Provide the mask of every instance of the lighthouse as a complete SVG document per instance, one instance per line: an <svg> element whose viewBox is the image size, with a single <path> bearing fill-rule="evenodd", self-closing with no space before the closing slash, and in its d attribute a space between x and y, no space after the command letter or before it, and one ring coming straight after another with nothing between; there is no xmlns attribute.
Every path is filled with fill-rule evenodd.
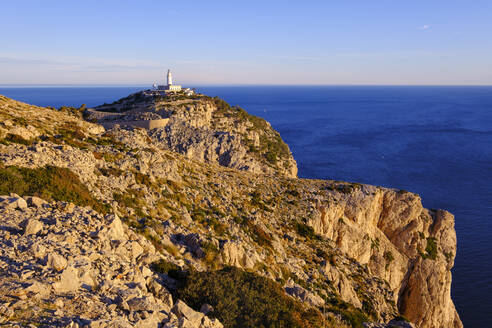
<svg viewBox="0 0 492 328"><path fill-rule="evenodd" d="M167 74L167 83L168 87L172 85L173 83L172 73L171 73L170 69L168 69Z"/></svg>
<svg viewBox="0 0 492 328"><path fill-rule="evenodd" d="M194 91L189 88L184 88L180 85L173 84L173 76L170 69L168 69L167 72L166 76L167 80L167 84L165 85L159 85L157 86L157 90L159 93L163 93L167 94L169 93L184 92L185 95L190 96L194 94ZM155 86L154 89L156 89Z"/></svg>
<svg viewBox="0 0 492 328"><path fill-rule="evenodd" d="M162 90L162 89L166 91L167 92L178 92L182 90L182 89L181 85L177 85L173 84L173 77L171 72L170 69L168 69L167 74L167 85L165 86L159 86L159 89Z"/></svg>

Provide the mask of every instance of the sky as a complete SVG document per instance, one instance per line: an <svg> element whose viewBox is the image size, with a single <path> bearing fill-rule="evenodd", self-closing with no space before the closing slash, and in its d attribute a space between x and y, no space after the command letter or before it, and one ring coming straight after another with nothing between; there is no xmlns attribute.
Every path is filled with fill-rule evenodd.
<svg viewBox="0 0 492 328"><path fill-rule="evenodd" d="M353 0L295 1L287 0L239 1L91 0L38 1L0 0L0 84L58 84L147 85L164 82L165 72L170 67L177 83L185 85L472 85L492 85L492 0Z"/></svg>

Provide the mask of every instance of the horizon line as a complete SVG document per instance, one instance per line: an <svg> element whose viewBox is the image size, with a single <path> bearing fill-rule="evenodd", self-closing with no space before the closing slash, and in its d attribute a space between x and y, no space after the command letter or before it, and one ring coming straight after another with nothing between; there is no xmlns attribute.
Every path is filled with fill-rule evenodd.
<svg viewBox="0 0 492 328"><path fill-rule="evenodd" d="M196 87L251 87L255 86L276 87L351 87L349 86L358 87L492 87L492 84L234 84L195 84ZM18 83L20 84L0 84L0 87L6 88L25 87L147 87L151 88L152 84L142 84L138 83L134 84L123 83L125 84L96 83L92 84L91 83L71 84L35 84L37 83L30 84ZM187 87L193 87L193 83L192 85Z"/></svg>

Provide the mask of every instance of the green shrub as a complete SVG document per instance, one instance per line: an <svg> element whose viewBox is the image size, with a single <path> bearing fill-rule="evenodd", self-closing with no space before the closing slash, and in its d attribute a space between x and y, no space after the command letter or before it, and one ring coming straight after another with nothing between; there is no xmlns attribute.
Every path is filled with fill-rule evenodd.
<svg viewBox="0 0 492 328"><path fill-rule="evenodd" d="M143 192L138 190L132 189L127 189L125 193L113 193L114 200L118 202L122 206L128 208L132 208L135 210L135 214L139 217L144 217L145 215L142 210L145 205L144 196Z"/></svg>
<svg viewBox="0 0 492 328"><path fill-rule="evenodd" d="M308 224L300 223L296 223L295 225L295 229L299 235L304 237L308 239L319 239L319 238L312 227L307 225Z"/></svg>
<svg viewBox="0 0 492 328"><path fill-rule="evenodd" d="M323 319L319 311L313 309L307 310L298 302L286 295L281 286L277 283L269 279L253 273L246 272L234 267L228 267L221 270L205 272L191 272L183 281L177 292L177 296L197 311L205 303L211 304L214 309L209 316L218 318L225 327L245 327L320 327Z"/></svg>
<svg viewBox="0 0 492 328"><path fill-rule="evenodd" d="M385 252L383 256L386 261L386 265L385 266L386 270L387 270L390 264L394 259L394 258L393 254L389 251L388 251L386 252Z"/></svg>
<svg viewBox="0 0 492 328"><path fill-rule="evenodd" d="M364 328L363 323L371 321L367 315L360 309L354 307L353 305L342 300L339 297L335 296L328 299L326 305L326 309L330 312L340 315L344 321L345 321L355 328Z"/></svg>
<svg viewBox="0 0 492 328"><path fill-rule="evenodd" d="M182 279L184 274L180 267L177 265L171 262L169 262L163 259L160 260L152 263L151 267L154 271L159 273L166 274L172 278L177 279Z"/></svg>
<svg viewBox="0 0 492 328"><path fill-rule="evenodd" d="M133 174L134 172L135 179L138 184L142 184L148 187L152 186L150 185L152 184L149 176L145 174L139 173L141 172L134 171Z"/></svg>
<svg viewBox="0 0 492 328"><path fill-rule="evenodd" d="M254 191L251 195L251 199L250 201L251 205L252 205L261 209L265 211L271 212L271 210L265 203L262 199L261 193L258 191Z"/></svg>
<svg viewBox="0 0 492 328"><path fill-rule="evenodd" d="M336 185L336 190L342 193L346 194L350 194L357 190L360 190L362 186L361 184L357 183L351 183L349 184L341 184L337 186Z"/></svg>
<svg viewBox="0 0 492 328"><path fill-rule="evenodd" d="M421 255L425 259L429 259L436 260L437 258L437 246L436 239L432 237L428 237L430 238L427 238L427 242L426 249L425 248L426 253Z"/></svg>
<svg viewBox="0 0 492 328"><path fill-rule="evenodd" d="M4 141L6 141L2 143L6 144L13 143L22 144L28 146L32 145L33 141L31 140L27 140L20 136L15 134L10 134L9 132L3 140Z"/></svg>
<svg viewBox="0 0 492 328"><path fill-rule="evenodd" d="M372 240L371 238L371 249L375 249L379 250L380 242L379 238L377 236L376 239Z"/></svg>
<svg viewBox="0 0 492 328"><path fill-rule="evenodd" d="M79 118L83 118L84 113L86 110L86 104L82 104L79 108L77 108L69 106L61 106L58 110L58 111L63 112L76 117Z"/></svg>
<svg viewBox="0 0 492 328"><path fill-rule="evenodd" d="M264 231L261 227L257 225L250 219L245 216L240 217L235 217L234 221L242 226L242 227L258 245L265 247L272 247L271 237L268 233Z"/></svg>
<svg viewBox="0 0 492 328"><path fill-rule="evenodd" d="M214 207L210 208L203 208L196 206L191 212L191 216L193 220L203 225L203 226L212 228L218 235L223 235L228 231L228 226L220 221L217 216L223 217L225 214L218 209Z"/></svg>
<svg viewBox="0 0 492 328"><path fill-rule="evenodd" d="M268 162L272 164L276 164L277 162L277 156L275 152L271 150L268 150L265 154L265 158Z"/></svg>
<svg viewBox="0 0 492 328"><path fill-rule="evenodd" d="M271 236L264 231L261 227L255 224L251 223L249 226L253 240L259 244L257 245L270 247L272 246L271 237Z"/></svg>
<svg viewBox="0 0 492 328"><path fill-rule="evenodd" d="M112 176L118 177L124 174L124 171L121 170L117 168L109 167L106 168L102 167L104 168L99 168L99 170L103 175L107 177Z"/></svg>
<svg viewBox="0 0 492 328"><path fill-rule="evenodd" d="M90 206L95 210L104 213L109 212L109 205L100 202L94 199L87 188L72 171L66 168L51 166L33 169L14 166L0 167L0 194L7 194L12 192L22 196L26 195L37 196L46 200L50 200L71 202L80 206Z"/></svg>

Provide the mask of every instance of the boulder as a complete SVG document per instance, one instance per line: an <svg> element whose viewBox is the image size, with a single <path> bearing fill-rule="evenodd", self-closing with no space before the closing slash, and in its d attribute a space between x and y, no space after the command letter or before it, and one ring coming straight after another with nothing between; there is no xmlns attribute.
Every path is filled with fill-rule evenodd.
<svg viewBox="0 0 492 328"><path fill-rule="evenodd" d="M45 204L49 204L46 201L38 197L32 196L27 196L29 197L25 197L25 198L27 202L28 206L33 207L40 208L44 206Z"/></svg>
<svg viewBox="0 0 492 328"><path fill-rule="evenodd" d="M261 260L255 250L247 250L244 244L238 240L229 240L223 244L222 251L222 257L225 263L229 265L238 267L243 268L250 269L254 268L255 264Z"/></svg>
<svg viewBox="0 0 492 328"><path fill-rule="evenodd" d="M43 223L35 219L29 219L25 224L24 235L34 235L41 231L43 228Z"/></svg>
<svg viewBox="0 0 492 328"><path fill-rule="evenodd" d="M41 259L45 257L47 251L45 246L41 243L35 243L31 245L30 249L30 253L33 257L37 259Z"/></svg>
<svg viewBox="0 0 492 328"><path fill-rule="evenodd" d="M31 292L44 298L45 297L49 296L51 292L51 288L48 284L37 282L39 281L36 281L24 289L28 292Z"/></svg>
<svg viewBox="0 0 492 328"><path fill-rule="evenodd" d="M12 203L15 204L15 208L17 209L21 209L22 210L28 208L27 203L24 199L19 197L20 198L13 199Z"/></svg>
<svg viewBox="0 0 492 328"><path fill-rule="evenodd" d="M105 132L105 128L101 125L93 124L89 126L86 131L90 134L97 135Z"/></svg>
<svg viewBox="0 0 492 328"><path fill-rule="evenodd" d="M111 220L110 224L108 226L109 230L108 231L108 237L112 240L125 240L126 238L121 220L119 218L116 214L112 214L107 216L107 219Z"/></svg>
<svg viewBox="0 0 492 328"><path fill-rule="evenodd" d="M312 306L319 307L325 304L325 302L320 296L313 293L307 290L294 282L290 278L284 287L287 294L299 299L299 300Z"/></svg>
<svg viewBox="0 0 492 328"><path fill-rule="evenodd" d="M3 207L10 209L18 209L23 210L27 208L27 203L24 199L19 196L15 194L11 194L10 196L1 196L0 199L0 206Z"/></svg>
<svg viewBox="0 0 492 328"><path fill-rule="evenodd" d="M156 310L156 306L155 301L152 296L145 296L141 297L135 297L128 300L127 303L131 311L154 311Z"/></svg>
<svg viewBox="0 0 492 328"><path fill-rule="evenodd" d="M178 302L173 306L172 311L172 312L176 314L179 319L183 318L190 322L193 326L194 327L199 327L205 315L203 313L195 311L182 301L178 299Z"/></svg>
<svg viewBox="0 0 492 328"><path fill-rule="evenodd" d="M203 304L200 309L200 312L206 315L210 312L214 311L214 308L209 304Z"/></svg>
<svg viewBox="0 0 492 328"><path fill-rule="evenodd" d="M76 292L79 288L81 284L78 277L78 270L71 266L65 269L60 276L60 280L52 284L53 289L58 293L65 293Z"/></svg>
<svg viewBox="0 0 492 328"><path fill-rule="evenodd" d="M66 268L67 264L67 260L62 256L56 253L51 253L47 255L46 260L46 266L53 269L57 271L61 271Z"/></svg>
<svg viewBox="0 0 492 328"><path fill-rule="evenodd" d="M139 256L144 252L144 250L140 245L138 242L134 241L132 242L131 243L131 250L132 258L135 259Z"/></svg>

